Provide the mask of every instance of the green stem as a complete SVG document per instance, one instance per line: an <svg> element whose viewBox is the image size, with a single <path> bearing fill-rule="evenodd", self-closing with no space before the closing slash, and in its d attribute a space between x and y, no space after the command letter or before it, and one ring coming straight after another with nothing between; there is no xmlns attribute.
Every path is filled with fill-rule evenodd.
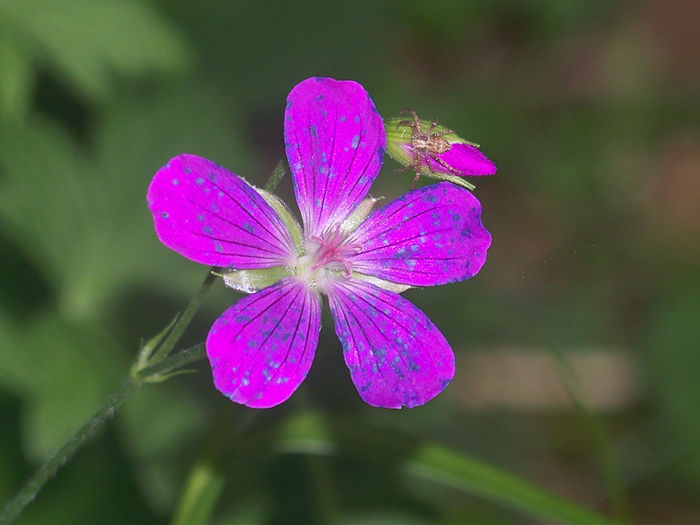
<svg viewBox="0 0 700 525"><path fill-rule="evenodd" d="M143 368L133 374L138 381L148 382L154 378L162 378L172 372L193 362L203 359L206 355L205 350L205 345L203 342L178 352L171 356L155 364Z"/></svg>
<svg viewBox="0 0 700 525"><path fill-rule="evenodd" d="M152 356L148 361L149 365L155 364L161 362L171 351L189 325L217 277L214 273L218 268L213 267L208 273L194 298L190 301L185 310L178 318L171 331Z"/></svg>
<svg viewBox="0 0 700 525"><path fill-rule="evenodd" d="M629 504L619 468L606 427L600 416L590 409L575 371L573 370L566 357L559 347L553 343L544 331L539 330L539 337L533 339L544 341L544 345L557 367L562 385L573 405L587 424L594 447L597 453L612 514L620 523L631 523L631 514ZM521 324L521 329L534 335L537 330L532 324L517 317L517 322Z"/></svg>
<svg viewBox="0 0 700 525"><path fill-rule="evenodd" d="M64 465L87 440L111 418L128 396L140 388L144 382L155 379L165 379L167 373L204 357L204 344L200 343L173 356L166 358L194 316L215 279L209 271L200 288L183 313L174 324L169 334L152 357L147 361L151 365L135 369L121 385L111 393L89 420L72 435L67 442L34 473L17 495L7 502L0 513L0 522L7 523L14 521L28 504L32 501L50 478L54 476L60 467ZM140 362L140 355L136 362Z"/></svg>
<svg viewBox="0 0 700 525"><path fill-rule="evenodd" d="M128 397L142 387L150 378L164 375L195 361L202 359L205 354L203 342L176 354L156 364L138 371L137 378L128 378L116 389L109 395L98 409L87 422L72 435L67 442L36 471L26 483L19 493L7 502L0 513L0 523L10 523L15 520L29 503L33 500L49 479L53 477L61 466L67 463L82 445L112 417Z"/></svg>
<svg viewBox="0 0 700 525"><path fill-rule="evenodd" d="M287 172L286 164L287 160L283 158L279 161L277 165L274 169L272 174L263 188L265 191L272 192L274 191L281 180Z"/></svg>
<svg viewBox="0 0 700 525"><path fill-rule="evenodd" d="M35 497L49 479L53 477L59 468L64 465L87 440L110 419L126 399L130 395L141 387L143 383L128 378L116 389L112 392L88 421L70 437L66 443L43 464L31 477L20 491L12 499L7 502L0 513L0 523L9 523L15 520L23 510Z"/></svg>
<svg viewBox="0 0 700 525"><path fill-rule="evenodd" d="M307 459L307 466L310 477L312 491L314 499L314 506L319 523L336 523L339 521L338 514L339 505L337 499L329 458L323 455L310 455Z"/></svg>
<svg viewBox="0 0 700 525"><path fill-rule="evenodd" d="M230 426L231 422L230 409L227 405L220 413L209 430L200 454L191 468L179 503L171 521L171 525L205 525L211 522L211 517L223 492L225 481L225 466L233 448L245 429L251 425L259 413L255 411L239 412L235 420L235 427L232 432Z"/></svg>
<svg viewBox="0 0 700 525"><path fill-rule="evenodd" d="M0 523L9 523L15 520L29 503L33 500L49 479L53 477L61 466L68 462L78 449L98 430L112 417L130 395L140 389L150 378L166 374L204 357L204 343L200 343L168 358L154 365L140 370L137 378L128 378L116 389L109 395L98 409L87 422L72 435L67 442L38 469L26 483L19 493L7 502L0 513Z"/></svg>
<svg viewBox="0 0 700 525"><path fill-rule="evenodd" d="M190 472L183 495L172 521L172 525L205 525L210 522L211 516L223 490L225 481L225 476L217 466L207 461L198 461Z"/></svg>
<svg viewBox="0 0 700 525"><path fill-rule="evenodd" d="M631 523L631 512L619 467L608 432L601 418L588 407L578 377L561 351L556 347L550 345L549 349L560 370L559 374L563 385L572 403L582 416L587 421L595 447L598 453L612 514L621 523Z"/></svg>

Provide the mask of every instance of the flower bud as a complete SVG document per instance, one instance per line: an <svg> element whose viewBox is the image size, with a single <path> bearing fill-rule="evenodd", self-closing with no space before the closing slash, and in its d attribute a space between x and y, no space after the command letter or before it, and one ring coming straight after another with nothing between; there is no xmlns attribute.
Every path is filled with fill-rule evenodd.
<svg viewBox="0 0 700 525"><path fill-rule="evenodd" d="M421 174L428 177L452 182L470 189L475 187L461 177L491 175L496 172L496 165L481 152L478 145L462 138L449 129L439 124L419 119L414 111L405 110L413 116L409 119L393 118L385 120L385 124L387 143L386 150L390 157L406 167L402 171L411 169L415 171L414 185Z"/></svg>

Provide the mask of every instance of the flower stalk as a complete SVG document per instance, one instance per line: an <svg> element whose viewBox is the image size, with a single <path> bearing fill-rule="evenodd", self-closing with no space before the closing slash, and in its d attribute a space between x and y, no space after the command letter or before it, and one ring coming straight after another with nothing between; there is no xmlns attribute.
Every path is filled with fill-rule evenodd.
<svg viewBox="0 0 700 525"><path fill-rule="evenodd" d="M70 437L66 443L43 464L29 479L21 490L11 499L5 505L0 513L0 523L10 523L17 519L26 506L36 497L48 480L52 478L61 466L68 462L79 448L98 430L109 420L128 397L142 386L142 383L128 377L120 386L111 393L88 421Z"/></svg>
<svg viewBox="0 0 700 525"><path fill-rule="evenodd" d="M22 512L34 499L48 481L55 475L59 468L66 464L81 447L99 430L110 420L130 395L139 390L145 383L163 380L173 375L178 369L204 357L204 345L201 343L162 360L160 362L131 373L127 379L108 396L87 422L76 431L59 450L54 453L44 464L39 467L15 496L6 503L0 512L0 523L10 523L17 519Z"/></svg>
<svg viewBox="0 0 700 525"><path fill-rule="evenodd" d="M208 272L197 293L189 303L182 314L180 314L160 333L143 346L131 370L131 377L146 382L157 382L167 379L166 372L159 374L143 374L144 369L150 369L164 360L170 353L175 345L191 322L217 277L216 273L218 269L214 267Z"/></svg>

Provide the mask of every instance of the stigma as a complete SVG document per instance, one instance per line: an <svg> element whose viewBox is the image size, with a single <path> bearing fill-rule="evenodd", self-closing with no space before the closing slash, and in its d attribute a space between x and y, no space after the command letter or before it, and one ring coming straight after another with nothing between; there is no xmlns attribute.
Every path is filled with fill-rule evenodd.
<svg viewBox="0 0 700 525"><path fill-rule="evenodd" d="M305 254L298 259L294 273L315 287L320 286L322 281L328 278L336 278L340 276L347 278L351 277L353 270L348 257L358 252L361 248L359 244L347 242L347 234L342 232L339 225L335 225L334 227L325 231L319 236L312 236L305 241Z"/></svg>

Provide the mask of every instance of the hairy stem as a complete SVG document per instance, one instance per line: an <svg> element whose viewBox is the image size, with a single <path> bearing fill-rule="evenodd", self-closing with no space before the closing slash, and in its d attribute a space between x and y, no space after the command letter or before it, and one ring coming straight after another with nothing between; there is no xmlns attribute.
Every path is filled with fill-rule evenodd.
<svg viewBox="0 0 700 525"><path fill-rule="evenodd" d="M153 378L161 378L193 362L201 360L205 357L205 344L203 342L178 352L167 358L155 364L145 367L134 374L138 381L148 382Z"/></svg>
<svg viewBox="0 0 700 525"><path fill-rule="evenodd" d="M171 351L189 325L217 277L214 273L219 269L214 266L207 274L197 293L189 303L184 311L178 318L168 335L149 360L149 365L155 364L161 362Z"/></svg>
<svg viewBox="0 0 700 525"><path fill-rule="evenodd" d="M20 491L12 499L7 502L0 513L0 523L9 523L16 519L27 505L32 501L50 478L54 476L58 469L65 464L86 441L110 419L126 399L130 395L141 387L143 383L128 378L116 389L112 392L88 421L70 437L66 443L43 464L31 477Z"/></svg>
<svg viewBox="0 0 700 525"><path fill-rule="evenodd" d="M113 416L126 399L146 382L166 379L168 374L185 365L204 357L204 342L166 358L194 316L215 279L214 275L209 271L200 288L183 313L173 325L171 331L155 353L148 361L149 365L132 371L131 375L116 389L108 396L92 417L69 438L67 442L40 467L29 479L19 493L6 503L0 513L0 523L9 523L15 520L29 503L33 500L49 479L53 477L61 466L68 462L80 447Z"/></svg>
<svg viewBox="0 0 700 525"><path fill-rule="evenodd" d="M279 183L287 172L286 163L287 163L286 159L282 158L278 163L274 169L272 174L266 183L263 189L269 192L273 192L276 188Z"/></svg>
<svg viewBox="0 0 700 525"><path fill-rule="evenodd" d="M67 463L81 446L113 416L127 398L142 387L151 377L162 376L203 358L205 354L204 343L199 343L172 356L154 365L143 369L138 372L138 378L128 378L106 398L102 404L87 422L74 433L63 446L44 463L31 477L20 491L12 499L7 502L0 513L0 523L9 523L16 519L27 505L32 501L48 480L54 476L60 467Z"/></svg>

